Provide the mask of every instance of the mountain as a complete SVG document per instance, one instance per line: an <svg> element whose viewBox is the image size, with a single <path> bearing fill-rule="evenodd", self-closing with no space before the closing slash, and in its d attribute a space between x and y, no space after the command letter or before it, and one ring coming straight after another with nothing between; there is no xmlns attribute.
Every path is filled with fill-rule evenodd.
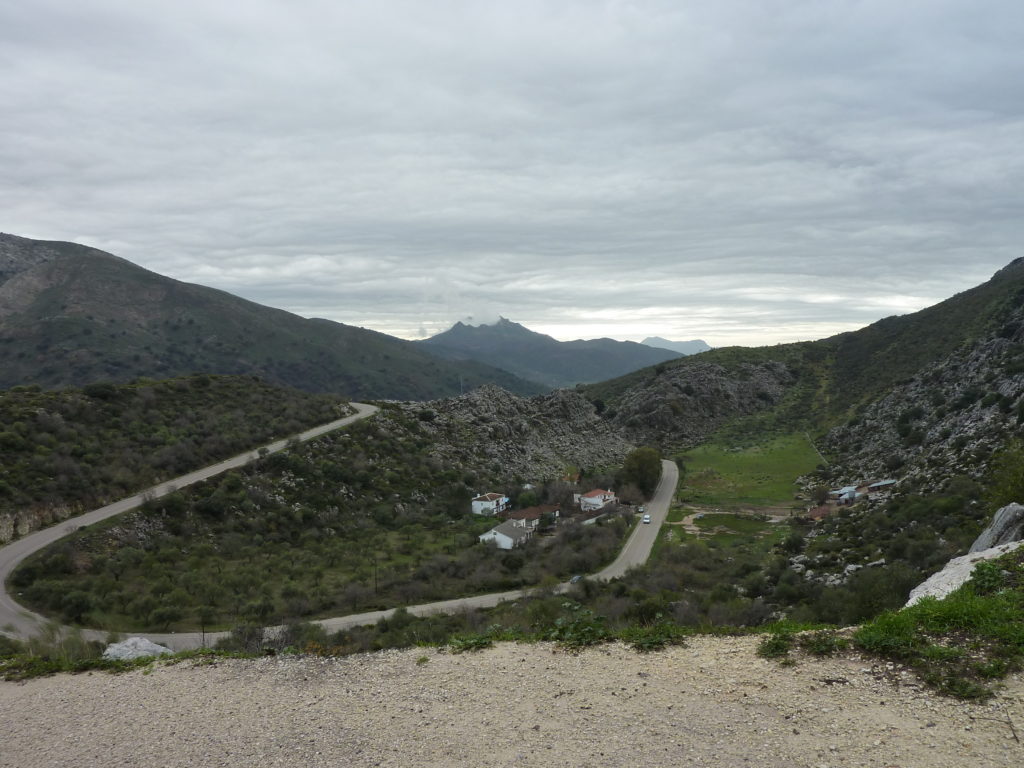
<svg viewBox="0 0 1024 768"><path fill-rule="evenodd" d="M691 355L700 353L712 349L704 340L676 341L667 340L661 337L647 337L640 343L647 346L673 351L681 355Z"/></svg>
<svg viewBox="0 0 1024 768"><path fill-rule="evenodd" d="M377 332L321 319L309 319L251 302L225 292L164 277L105 252L73 243L40 241L0 233L0 389L29 383L51 388L105 380L126 381L141 376L163 378L192 373L251 374L271 382L316 392L337 392L352 398L426 399L447 396L491 382L518 394L536 394L545 388L504 371L470 360L454 361L437 358L426 348Z"/></svg>
<svg viewBox="0 0 1024 768"><path fill-rule="evenodd" d="M585 387L588 397L635 440L694 445L738 418L746 419L750 429L807 428L822 431L841 424L922 375L933 376L932 395L936 401L953 395L961 388L951 370L983 370L990 383L1000 381L998 396L1002 409L1014 410L1024 389L998 372L1006 369L1001 360L1024 355L1024 259L1017 259L984 283L916 313L885 318L862 329L818 341L753 348L732 347L714 349L693 357L685 357ZM928 389L918 382L915 389ZM930 402L927 410L939 408ZM979 386L971 374L972 386Z"/></svg>
<svg viewBox="0 0 1024 768"><path fill-rule="evenodd" d="M602 339L561 342L549 336L532 331L517 323L502 318L493 325L472 326L458 322L449 330L417 343L447 358L457 360L474 360L510 371L523 378L557 388L598 381L619 376L634 370L676 358L677 354L666 350L656 349L633 342Z"/></svg>

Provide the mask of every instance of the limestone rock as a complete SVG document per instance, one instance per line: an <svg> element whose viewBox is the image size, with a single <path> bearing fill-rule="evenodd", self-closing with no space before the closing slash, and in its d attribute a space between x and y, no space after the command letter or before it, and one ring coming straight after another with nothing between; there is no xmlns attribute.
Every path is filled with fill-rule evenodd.
<svg viewBox="0 0 1024 768"><path fill-rule="evenodd" d="M141 637L131 637L124 641L108 645L103 654L103 658L110 660L128 660L146 657L153 657L174 653L171 649L161 646Z"/></svg>
<svg viewBox="0 0 1024 768"><path fill-rule="evenodd" d="M979 536L972 545L969 552L973 553L983 551L1001 544L1019 541L1024 538L1024 506L1014 503L1001 508L995 513L992 523Z"/></svg>
<svg viewBox="0 0 1024 768"><path fill-rule="evenodd" d="M906 606L910 606L927 596L933 596L940 599L947 596L969 580L977 563L984 560L995 559L1024 545L1024 540L1004 544L978 552L971 552L966 555L950 560L943 569L912 590Z"/></svg>

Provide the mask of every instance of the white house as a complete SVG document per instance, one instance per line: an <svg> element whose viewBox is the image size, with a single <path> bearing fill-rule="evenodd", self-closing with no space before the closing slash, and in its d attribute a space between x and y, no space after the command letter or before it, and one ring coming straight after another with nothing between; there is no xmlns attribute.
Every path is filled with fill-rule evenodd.
<svg viewBox="0 0 1024 768"><path fill-rule="evenodd" d="M577 500L583 513L600 509L609 504L617 501L615 494L610 490L595 489L587 493L579 495Z"/></svg>
<svg viewBox="0 0 1024 768"><path fill-rule="evenodd" d="M510 519L503 522L494 528L479 536L479 541L483 543L494 542L499 549L510 550L525 543L533 534L533 527L528 527L525 520Z"/></svg>
<svg viewBox="0 0 1024 768"><path fill-rule="evenodd" d="M509 506L510 502L509 498L499 493L487 493L472 499L472 513L477 514L493 516L503 511Z"/></svg>

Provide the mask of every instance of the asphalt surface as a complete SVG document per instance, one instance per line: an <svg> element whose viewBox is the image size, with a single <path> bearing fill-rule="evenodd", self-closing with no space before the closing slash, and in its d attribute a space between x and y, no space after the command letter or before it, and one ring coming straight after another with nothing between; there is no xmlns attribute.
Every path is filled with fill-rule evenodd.
<svg viewBox="0 0 1024 768"><path fill-rule="evenodd" d="M259 454L257 450L167 482L129 498L67 521L63 525L37 532L0 549L0 585L4 582L16 566L26 557L81 526L96 522L138 507L148 495L160 496L251 461ZM587 577L605 581L620 577L630 568L642 565L648 558L660 528L668 513L678 480L678 469L672 461L663 460L661 477L653 498L646 506L646 513L651 515L651 524L638 523L615 561L597 573ZM513 590L404 607L413 615L424 616L442 613L450 614L470 609L493 607L504 601L519 599L531 590ZM4 589L0 591L0 628L18 636L31 636L46 619L21 607ZM210 646L229 633L223 632L191 633L131 633L178 651ZM315 621L331 632L375 623L394 614L395 608L319 620ZM352 403L360 411L355 415L301 434L300 440L307 440L370 415L376 411L376 407ZM86 639L105 640L111 633L102 630L82 630ZM272 452L282 449L288 441L279 441L267 447ZM564 583L555 588L557 592L566 592L571 585Z"/></svg>
<svg viewBox="0 0 1024 768"><path fill-rule="evenodd" d="M154 486L139 493L26 536L0 548L0 631L17 636L31 636L46 619L20 606L6 590L6 581L18 564L34 553L80 528L132 510L142 505L146 499L159 497L251 462L262 453L268 454L282 451L293 438L304 442L373 415L379 409L375 406L351 402L357 413L313 428L296 436L280 440ZM104 640L108 633L97 631L87 631L86 636Z"/></svg>

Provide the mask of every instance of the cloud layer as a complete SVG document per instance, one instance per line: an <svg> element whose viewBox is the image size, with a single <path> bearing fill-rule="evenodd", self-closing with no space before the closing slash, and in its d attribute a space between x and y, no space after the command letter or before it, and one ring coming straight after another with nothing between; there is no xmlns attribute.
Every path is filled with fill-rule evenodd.
<svg viewBox="0 0 1024 768"><path fill-rule="evenodd" d="M503 315L558 337L704 338L714 345L768 343L821 337L930 304L982 281L1022 252L1024 171L1024 6L1014 2L729 0L719 2L556 0L522 2L253 0L238 8L188 0L170 4L120 0L38 1L0 7L0 229L25 236L83 241L175 278L216 286L274 306L409 337L441 331L457 318Z"/></svg>

